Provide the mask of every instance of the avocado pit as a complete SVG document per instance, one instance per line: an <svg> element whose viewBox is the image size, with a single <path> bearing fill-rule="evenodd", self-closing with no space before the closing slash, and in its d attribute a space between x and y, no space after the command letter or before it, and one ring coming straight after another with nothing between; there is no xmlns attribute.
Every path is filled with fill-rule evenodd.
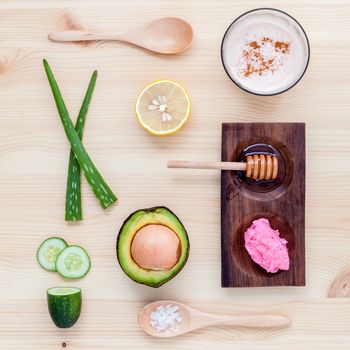
<svg viewBox="0 0 350 350"><path fill-rule="evenodd" d="M169 209L165 207L154 207L135 211L125 220L119 231L116 246L116 251L119 264L127 276L136 282L152 287L157 288L166 283L176 276L185 265L189 255L190 247L189 239L185 228L177 216Z"/></svg>
<svg viewBox="0 0 350 350"><path fill-rule="evenodd" d="M176 233L168 227L164 225L154 224L150 224L143 227L135 234L131 246L131 254L134 261L142 268L156 271L169 270L176 265L181 254L181 246L180 241Z"/></svg>

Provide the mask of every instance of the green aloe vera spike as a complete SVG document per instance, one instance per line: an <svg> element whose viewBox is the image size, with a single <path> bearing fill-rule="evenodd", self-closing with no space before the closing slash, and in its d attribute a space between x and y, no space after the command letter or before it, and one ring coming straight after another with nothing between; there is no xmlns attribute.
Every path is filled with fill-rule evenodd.
<svg viewBox="0 0 350 350"><path fill-rule="evenodd" d="M43 63L48 79L63 126L68 139L71 145L71 147L84 174L95 195L99 200L102 208L107 208L115 202L117 198L100 174L89 156L78 135L71 120L60 91L52 72L48 63L44 58Z"/></svg>
<svg viewBox="0 0 350 350"><path fill-rule="evenodd" d="M67 182L66 196L65 217L65 221L77 221L82 220L81 189L81 171L80 166L75 155L71 149L70 153ZM92 75L76 122L75 129L81 141L83 135L83 131L88 110L92 95L94 90L97 77L97 71L94 71Z"/></svg>

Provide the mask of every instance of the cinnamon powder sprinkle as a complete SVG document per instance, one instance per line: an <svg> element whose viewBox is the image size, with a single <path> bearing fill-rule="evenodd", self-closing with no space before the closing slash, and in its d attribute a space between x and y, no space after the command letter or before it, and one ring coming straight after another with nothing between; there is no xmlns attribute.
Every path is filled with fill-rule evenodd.
<svg viewBox="0 0 350 350"><path fill-rule="evenodd" d="M265 74L269 72L273 73L282 66L286 55L290 53L290 42L276 41L269 37L262 37L261 39L248 42L245 49L243 51L243 61L244 68L242 73L245 77L249 77L251 75L255 73L259 75Z"/></svg>

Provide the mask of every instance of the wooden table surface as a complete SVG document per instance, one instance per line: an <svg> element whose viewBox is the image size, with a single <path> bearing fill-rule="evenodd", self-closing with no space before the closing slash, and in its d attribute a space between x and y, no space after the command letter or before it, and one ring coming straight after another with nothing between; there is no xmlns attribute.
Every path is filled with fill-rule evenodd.
<svg viewBox="0 0 350 350"><path fill-rule="evenodd" d="M227 77L221 65L219 49L223 33L232 20L244 11L261 6L261 1L206 0L44 1L0 0L0 349L61 349L65 342L68 349L302 349L349 349L350 299L327 299L327 290L337 274L350 265L350 161L350 88L350 1L311 0L267 1L262 5L277 7L295 16L303 25L309 36L312 53L309 70L299 85L283 95L267 98L253 96L239 90ZM307 287L240 289L221 289L220 284L220 173L213 171L170 170L165 167L168 159L220 160L221 122L307 122L307 173L306 234ZM166 205L179 216L188 230L192 247L188 264L177 277L159 289L137 285L125 276L116 262L115 245L117 233L124 219L134 210L157 205ZM110 210L102 211L84 180L83 186L84 222L68 225L64 220L65 186L69 148L41 65L44 56L48 59L55 72L72 116L76 116L91 73L98 68L99 75L87 122L84 142L92 157L120 199ZM161 298L174 299L213 311L226 312L273 311L289 315L294 323L290 328L281 330L265 329L252 330L213 327L170 340L152 339L139 329L137 319L138 310L146 303ZM84 45L51 43L46 36L52 30L84 27L92 29L123 30L160 16L179 16L193 24L195 38L192 49L176 57L155 55L124 44L105 42ZM170 78L184 85L190 93L193 103L192 115L184 128L176 135L158 138L147 133L138 124L134 115L134 105L137 94L147 83L162 78ZM82 281L66 281L41 269L36 262L35 252L41 241L52 234L85 246L92 258L92 270ZM83 311L79 322L70 330L58 330L50 320L45 299L46 288L61 284L82 287L84 295Z"/></svg>

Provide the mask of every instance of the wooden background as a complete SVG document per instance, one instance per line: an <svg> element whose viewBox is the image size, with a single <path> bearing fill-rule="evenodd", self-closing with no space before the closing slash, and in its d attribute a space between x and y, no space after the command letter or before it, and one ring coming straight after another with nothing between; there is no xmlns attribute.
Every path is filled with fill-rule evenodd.
<svg viewBox="0 0 350 350"><path fill-rule="evenodd" d="M234 349L242 350L313 349L349 349L350 300L346 299L326 299L327 291L335 276L350 265L350 164L349 160L350 142L350 1L295 0L283 1L214 0L36 1L1 0L0 6L0 349L60 349L64 341L68 349ZM307 180L306 231L307 288L221 289L220 284L220 173L212 171L169 170L165 165L168 159L220 160L221 122L306 121L307 131ZM227 77L221 65L219 51L222 35L232 20L242 12L262 5L277 7L295 16L304 26L310 38L312 54L309 70L299 85L286 94L268 98L252 96L239 90ZM134 210L155 205L166 205L180 217L189 232L192 248L188 264L179 276L158 290L135 284L123 274L116 261L115 250L116 235L123 220ZM85 220L82 224L69 225L64 222L64 196L69 148L42 67L42 57L47 58L54 69L72 116L76 116L92 70L98 69L99 75L86 126L85 143L92 157L121 200L109 210L103 212L84 181L83 190ZM144 304L161 298L174 299L214 311L275 311L290 315L294 325L284 330L209 328L172 340L153 339L142 332L137 325L137 313ZM124 44L101 42L88 45L50 43L46 37L50 31L84 26L90 29L123 30L146 20L169 15L182 17L194 25L195 39L192 49L177 57L158 56ZM192 96L193 110L189 122L177 135L160 138L149 135L137 123L133 110L137 93L149 82L161 78L170 78L184 85ZM85 279L76 282L63 281L56 275L43 271L36 262L35 252L40 242L52 234L85 246L92 258L92 270ZM70 330L60 330L54 327L48 315L45 297L46 288L62 284L83 287L84 307L80 321Z"/></svg>

